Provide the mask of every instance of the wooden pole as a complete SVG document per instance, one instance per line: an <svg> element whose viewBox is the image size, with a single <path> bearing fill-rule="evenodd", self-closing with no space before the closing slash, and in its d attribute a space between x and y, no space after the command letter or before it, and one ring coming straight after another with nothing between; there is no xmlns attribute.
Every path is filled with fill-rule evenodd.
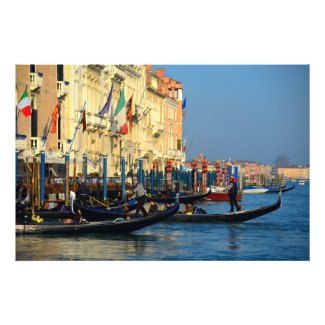
<svg viewBox="0 0 325 325"><path fill-rule="evenodd" d="M31 182L32 182L31 186L32 200L32 211L34 211L35 205L35 171L36 159L37 158L33 157L32 170L32 177Z"/></svg>
<svg viewBox="0 0 325 325"><path fill-rule="evenodd" d="M29 174L28 161L28 157L26 157L25 170L26 170L25 174L26 178L26 185L25 183L27 189L28 187L28 180Z"/></svg>
<svg viewBox="0 0 325 325"><path fill-rule="evenodd" d="M36 165L36 206L39 207L40 205L40 164L37 160Z"/></svg>

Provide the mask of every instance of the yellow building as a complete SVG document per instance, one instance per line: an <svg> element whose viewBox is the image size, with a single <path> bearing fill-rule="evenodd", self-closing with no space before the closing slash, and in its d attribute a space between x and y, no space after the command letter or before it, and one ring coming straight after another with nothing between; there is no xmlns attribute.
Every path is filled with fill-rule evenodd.
<svg viewBox="0 0 325 325"><path fill-rule="evenodd" d="M155 159L159 159L162 170L167 158L175 159L177 167L182 162L181 143L182 122L181 118L182 86L179 82L172 83L172 78L167 80L151 72L150 66L139 65L22 65L16 68L16 98L17 104L23 91L27 87L32 101L33 113L32 117L18 116L17 125L16 147L20 153L20 159L37 155L43 148L46 152L46 160L49 165L64 164L64 156L66 152L70 152L70 161L76 161L76 173L80 174L83 170L83 156L87 154L87 168L88 174L95 173L102 174L102 155L108 155L108 176L120 175L121 169L121 155L126 158L126 174L132 169L136 171L139 167L139 159L143 158L143 168L147 170L152 169L152 163ZM128 134L120 135L113 115L123 87L127 103L132 96L132 126L128 121ZM56 132L48 134L44 147L42 138L52 119L51 114L58 103L59 114ZM102 116L97 113L103 108L112 87L113 91L111 106L108 112ZM76 129L82 115L84 104L86 115L86 130L81 125ZM54 174L60 169L56 166L53 170ZM70 167L70 176L73 171Z"/></svg>
<svg viewBox="0 0 325 325"><path fill-rule="evenodd" d="M278 174L280 175L284 174L282 175L286 178L295 179L309 179L310 177L310 167L296 166L294 167L278 167Z"/></svg>

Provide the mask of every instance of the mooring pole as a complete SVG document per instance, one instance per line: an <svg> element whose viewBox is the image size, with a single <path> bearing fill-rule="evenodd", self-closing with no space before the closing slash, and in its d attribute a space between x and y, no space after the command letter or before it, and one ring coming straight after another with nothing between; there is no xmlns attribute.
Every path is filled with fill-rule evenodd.
<svg viewBox="0 0 325 325"><path fill-rule="evenodd" d="M68 206L69 202L69 161L70 157L68 151L65 155L65 205Z"/></svg>
<svg viewBox="0 0 325 325"><path fill-rule="evenodd" d="M125 160L124 155L121 159L121 163L122 167L121 171L122 175L121 174L122 178L122 189L121 187L122 195L122 199L124 198L126 193L125 188Z"/></svg>
<svg viewBox="0 0 325 325"><path fill-rule="evenodd" d="M41 176L40 177L40 204L42 207L44 203L45 185L45 152L43 149L41 152L41 161L40 172Z"/></svg>
<svg viewBox="0 0 325 325"><path fill-rule="evenodd" d="M103 200L105 204L107 200L107 155L106 153L103 157Z"/></svg>
<svg viewBox="0 0 325 325"><path fill-rule="evenodd" d="M87 184L87 155L85 152L83 155L83 173L84 183Z"/></svg>

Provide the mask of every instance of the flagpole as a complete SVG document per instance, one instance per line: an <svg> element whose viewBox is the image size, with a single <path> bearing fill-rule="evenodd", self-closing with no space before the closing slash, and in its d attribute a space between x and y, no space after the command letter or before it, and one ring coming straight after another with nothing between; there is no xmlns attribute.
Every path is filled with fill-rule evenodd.
<svg viewBox="0 0 325 325"><path fill-rule="evenodd" d="M72 140L71 143L69 151L70 153L74 142L77 131L82 119L84 111L85 111L86 106L86 102L85 100L83 107L82 112L80 116L79 120L75 129L74 135Z"/></svg>
<svg viewBox="0 0 325 325"><path fill-rule="evenodd" d="M45 137L43 141L43 142L42 146L44 147L46 143L48 136L49 133L51 129L51 127L53 123L54 118L52 116L52 120L51 121Z"/></svg>

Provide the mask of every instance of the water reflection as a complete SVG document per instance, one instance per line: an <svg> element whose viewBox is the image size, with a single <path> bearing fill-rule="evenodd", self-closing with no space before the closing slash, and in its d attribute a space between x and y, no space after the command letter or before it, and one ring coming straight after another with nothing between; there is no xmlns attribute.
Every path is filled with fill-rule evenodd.
<svg viewBox="0 0 325 325"><path fill-rule="evenodd" d="M239 250L240 248L239 244L238 243L239 238L238 234L238 230L235 229L236 225L229 225L228 229L229 237L229 246L228 246L230 250Z"/></svg>

